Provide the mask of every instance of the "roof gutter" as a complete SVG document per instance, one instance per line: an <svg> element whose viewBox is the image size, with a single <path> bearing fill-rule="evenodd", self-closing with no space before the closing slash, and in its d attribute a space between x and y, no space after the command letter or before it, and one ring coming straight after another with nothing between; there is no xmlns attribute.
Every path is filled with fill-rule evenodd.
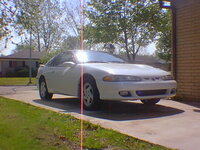
<svg viewBox="0 0 200 150"><path fill-rule="evenodd" d="M40 59L34 58L30 58L32 59L28 58L0 58L0 61L40 61Z"/></svg>
<svg viewBox="0 0 200 150"><path fill-rule="evenodd" d="M173 75L175 79L177 79L177 75L176 71L177 63L176 54L177 56L176 52L177 54L177 42L176 38L177 40L176 31L177 31L176 28L177 30L176 25L177 27L176 23L177 25L176 20L176 12L174 0L159 0L159 3L161 8L170 9L172 10L172 38L171 36L172 40L172 67L171 65L172 71L172 75ZM171 5L165 5L165 3L169 3Z"/></svg>

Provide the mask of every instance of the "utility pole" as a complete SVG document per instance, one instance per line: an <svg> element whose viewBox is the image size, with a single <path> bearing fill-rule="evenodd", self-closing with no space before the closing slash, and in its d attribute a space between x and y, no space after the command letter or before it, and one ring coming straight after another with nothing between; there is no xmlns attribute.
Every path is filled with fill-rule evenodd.
<svg viewBox="0 0 200 150"><path fill-rule="evenodd" d="M30 51L29 55L30 53L29 58L29 81L28 85L32 84L31 77L32 79L32 27L31 25L30 36L30 49L29 53Z"/></svg>

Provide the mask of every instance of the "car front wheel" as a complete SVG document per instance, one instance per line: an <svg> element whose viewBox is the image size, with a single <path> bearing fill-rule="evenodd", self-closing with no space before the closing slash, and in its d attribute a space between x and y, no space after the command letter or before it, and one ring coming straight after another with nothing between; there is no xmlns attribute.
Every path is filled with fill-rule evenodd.
<svg viewBox="0 0 200 150"><path fill-rule="evenodd" d="M49 93L47 87L46 82L44 78L41 78L39 82L39 94L41 99L44 100L51 100L53 95L52 93Z"/></svg>
<svg viewBox="0 0 200 150"><path fill-rule="evenodd" d="M84 106L85 110L94 110L98 108L99 104L99 94L98 90L96 86L96 83L94 79L90 77L85 77L84 80L83 90L84 102Z"/></svg>
<svg viewBox="0 0 200 150"><path fill-rule="evenodd" d="M154 105L160 101L160 99L151 99L149 100L141 100L142 103L146 105Z"/></svg>

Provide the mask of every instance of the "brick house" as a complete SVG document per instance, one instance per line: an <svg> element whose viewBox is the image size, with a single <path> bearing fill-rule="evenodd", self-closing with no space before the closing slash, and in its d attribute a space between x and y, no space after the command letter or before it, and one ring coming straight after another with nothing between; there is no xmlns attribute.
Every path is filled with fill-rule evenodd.
<svg viewBox="0 0 200 150"><path fill-rule="evenodd" d="M173 55L172 64L173 74L176 79L178 83L177 97L176 98L177 100L192 101L200 101L200 0L160 0L160 2L165 1L170 2L172 11L173 21Z"/></svg>
<svg viewBox="0 0 200 150"><path fill-rule="evenodd" d="M21 68L29 66L30 62L31 62L32 69L36 71L39 66L39 62L41 58L42 57L44 56L44 52L32 51L32 55L30 60L30 54L29 50L23 50L25 51L20 51L10 55L6 56L4 56L0 57L0 77L4 77L7 76L8 73L13 73L17 68Z"/></svg>

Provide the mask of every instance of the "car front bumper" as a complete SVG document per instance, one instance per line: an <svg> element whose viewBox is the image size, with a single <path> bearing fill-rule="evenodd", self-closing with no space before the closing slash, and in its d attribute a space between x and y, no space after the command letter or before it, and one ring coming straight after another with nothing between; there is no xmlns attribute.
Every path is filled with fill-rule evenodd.
<svg viewBox="0 0 200 150"><path fill-rule="evenodd" d="M163 81L135 82L108 82L100 81L97 85L100 95L100 99L105 100L135 100L154 99L167 98L172 97L176 95L176 89L177 85L176 81L172 80L168 81ZM121 93L128 93L128 94L124 96L124 94L122 97Z"/></svg>

